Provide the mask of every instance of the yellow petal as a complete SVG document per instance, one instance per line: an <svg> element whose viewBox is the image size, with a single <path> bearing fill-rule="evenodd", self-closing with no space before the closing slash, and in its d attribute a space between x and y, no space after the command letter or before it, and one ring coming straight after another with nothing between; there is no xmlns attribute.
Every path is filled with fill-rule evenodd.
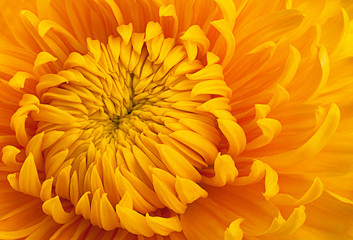
<svg viewBox="0 0 353 240"><path fill-rule="evenodd" d="M173 4L170 4L166 6L162 5L159 9L159 15L161 19L161 25L163 28L164 35L165 34L167 34L169 29L170 31L171 29L170 35L171 37L175 37L177 35L178 27L178 18L175 7ZM173 22L171 24L169 18L173 18Z"/></svg>
<svg viewBox="0 0 353 240"><path fill-rule="evenodd" d="M52 198L52 190L53 182L54 178L52 177L50 178L45 180L42 184L40 194L40 199L44 202Z"/></svg>
<svg viewBox="0 0 353 240"><path fill-rule="evenodd" d="M178 216L170 217L171 218L155 217L150 216L147 212L146 219L146 220L148 224L154 232L163 236L167 236L168 235L172 232L178 232L182 231L182 226L181 224Z"/></svg>
<svg viewBox="0 0 353 240"><path fill-rule="evenodd" d="M21 167L21 165L20 163L16 161L16 157L20 152L21 151L17 148L13 146L9 145L8 145L2 148L2 162L9 166L16 166Z"/></svg>
<svg viewBox="0 0 353 240"><path fill-rule="evenodd" d="M246 144L245 150L249 150L259 148L264 146L268 144L280 133L282 128L281 124L278 120L274 119L267 118L263 118L256 121L256 122L258 126L261 130L262 131L262 135L261 135L252 141Z"/></svg>
<svg viewBox="0 0 353 240"><path fill-rule="evenodd" d="M34 77L33 75L27 72L18 71L10 80L9 83L10 86L16 89L24 88L26 80Z"/></svg>
<svg viewBox="0 0 353 240"><path fill-rule="evenodd" d="M327 20L322 26L322 30L321 43L326 46L328 52L331 53L339 49L343 42L345 37L348 32L349 26L349 18L347 13L345 9L342 8L338 13Z"/></svg>
<svg viewBox="0 0 353 240"><path fill-rule="evenodd" d="M90 219L91 213L90 201L88 195L91 192L85 192L80 198L75 208L75 213L79 215L81 215L86 219Z"/></svg>
<svg viewBox="0 0 353 240"><path fill-rule="evenodd" d="M102 195L102 198L100 204L101 220L103 229L107 231L109 231L119 227L119 222L117 214L114 209L107 197L107 195L106 193Z"/></svg>
<svg viewBox="0 0 353 240"><path fill-rule="evenodd" d="M206 163L211 164L213 163L218 153L218 151L215 146L206 139L200 135L191 131L183 130L181 131L176 131L169 135L173 138L179 141L184 144L186 144L195 151L202 155L204 158Z"/></svg>
<svg viewBox="0 0 353 240"><path fill-rule="evenodd" d="M315 178L312 184L308 190L299 198L296 198L289 194L280 193L276 195L271 198L271 201L279 205L291 206L295 206L304 205L312 202L319 198L323 192L324 189L322 181L318 178Z"/></svg>
<svg viewBox="0 0 353 240"><path fill-rule="evenodd" d="M279 190L278 180L278 176L277 172L272 169L269 165L265 164L266 175L265 178L265 193L263 193L266 199L269 199L276 195L278 195L277 194Z"/></svg>
<svg viewBox="0 0 353 240"><path fill-rule="evenodd" d="M240 226L240 224L245 220L241 218L238 219L233 221L226 230L224 239L227 240L239 240L243 239L243 232Z"/></svg>
<svg viewBox="0 0 353 240"><path fill-rule="evenodd" d="M178 176L189 179L195 182L197 182L201 180L201 176L197 171L185 157L176 150L173 148L167 145L163 144L158 144L157 148L161 156L164 163L172 173L176 176Z"/></svg>
<svg viewBox="0 0 353 240"><path fill-rule="evenodd" d="M320 127L317 131L306 143L295 150L272 156L271 166L275 168L286 166L296 166L296 167L300 166L298 163L298 159L303 159L303 161L309 158L314 156L323 149L336 130L339 122L340 116L340 111L336 104L332 104L327 114L326 118ZM282 161L285 157L286 161ZM303 170L301 167L300 171L302 172ZM268 159L266 157L262 159Z"/></svg>
<svg viewBox="0 0 353 240"><path fill-rule="evenodd" d="M181 40L188 41L195 43L200 47L202 53L204 54L208 50L210 43L203 30L197 25L194 25L185 31L185 33L180 38Z"/></svg>
<svg viewBox="0 0 353 240"><path fill-rule="evenodd" d="M66 212L63 207L58 196L55 197L50 199L44 202L42 206L43 211L48 215L52 216L54 220L58 223L63 224L69 221L73 218L75 217L74 211L72 211L69 213Z"/></svg>
<svg viewBox="0 0 353 240"><path fill-rule="evenodd" d="M21 191L27 194L38 197L40 193L41 187L41 185L38 174L34 159L32 154L30 154L26 159L22 166L22 167L19 174L19 186Z"/></svg>
<svg viewBox="0 0 353 240"><path fill-rule="evenodd" d="M222 0L216 0L217 5L221 8L224 18L230 25L230 29L234 29L233 28L235 24L236 14L236 10L234 2L230 0L220 1Z"/></svg>
<svg viewBox="0 0 353 240"><path fill-rule="evenodd" d="M145 235L143 236L149 237L153 236L154 232L148 224L146 220L146 217L135 211L127 207L126 207L119 203L116 207L116 213L118 214L121 224L122 227L126 229L130 232L134 234Z"/></svg>
<svg viewBox="0 0 353 240"><path fill-rule="evenodd" d="M46 71L42 69L44 65L48 63L57 61L57 58L51 55L50 53L46 52L40 52L37 56L36 60L35 60L33 68L33 72L39 75L40 74L44 72Z"/></svg>
<svg viewBox="0 0 353 240"><path fill-rule="evenodd" d="M162 34L162 30L160 24L155 22L150 21L150 22L147 23L146 29L146 33L145 40L146 42L156 37L161 34Z"/></svg>
<svg viewBox="0 0 353 240"><path fill-rule="evenodd" d="M221 20L218 20L211 22L211 25L215 27L220 33L225 40L226 44L226 52L224 57L223 58L222 62L222 66L227 66L231 59L233 55L235 48L235 38L232 31L233 31L232 23L224 19L219 19Z"/></svg>
<svg viewBox="0 0 353 240"><path fill-rule="evenodd" d="M294 232L303 225L306 219L305 209L304 205L294 209L290 216L288 217L287 221L283 219L283 218L280 213L278 217L274 219L271 226L266 230L265 235L275 236L288 235Z"/></svg>
<svg viewBox="0 0 353 240"><path fill-rule="evenodd" d="M219 127L222 132L227 139L229 145L228 150L228 154L233 157L237 156L244 150L246 142L246 137L244 132L242 128L235 122L230 120L224 119L217 119Z"/></svg>
<svg viewBox="0 0 353 240"><path fill-rule="evenodd" d="M352 223L353 209L352 205L345 203L341 202L337 199L329 194L324 192L322 196L315 201L305 206L307 218L304 225L297 231L291 235L295 238L299 239L303 238L318 239L332 239L336 240L353 237L352 230Z"/></svg>
<svg viewBox="0 0 353 240"><path fill-rule="evenodd" d="M228 183L232 183L238 175L238 171L235 165L234 161L232 157L228 155L222 155L218 154L217 158L215 160L214 164L214 168L215 176L210 178L211 177L203 177L202 182L203 183L214 186L218 186L220 187L225 185Z"/></svg>
<svg viewBox="0 0 353 240"><path fill-rule="evenodd" d="M179 198L182 203L185 204L191 203L195 201L200 197L204 198L208 196L207 192L203 189L196 183L195 182L188 179L182 178L178 176L176 178L175 188Z"/></svg>
<svg viewBox="0 0 353 240"><path fill-rule="evenodd" d="M130 40L132 35L133 27L131 23L127 25L122 25L118 26L117 30L120 35L122 38L125 44L129 44L128 43Z"/></svg>
<svg viewBox="0 0 353 240"><path fill-rule="evenodd" d="M186 206L177 199L176 194L171 187L170 184L169 186L167 185L171 182L164 183L167 182L163 179L165 181L162 181L162 175L160 175L161 171L157 171L157 169L155 169L153 176L153 185L156 193L161 202L163 202L166 206L174 211L174 212L179 213L184 213L186 208ZM173 185L175 185L175 179L174 181Z"/></svg>

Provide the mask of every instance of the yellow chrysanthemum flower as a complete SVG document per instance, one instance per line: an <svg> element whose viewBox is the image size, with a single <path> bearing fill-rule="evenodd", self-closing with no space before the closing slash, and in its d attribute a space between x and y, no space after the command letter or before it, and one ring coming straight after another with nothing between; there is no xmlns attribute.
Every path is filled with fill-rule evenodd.
<svg viewBox="0 0 353 240"><path fill-rule="evenodd" d="M330 240L353 239L353 20L353 1L348 0L109 0L1 0L0 74L0 239L21 239L186 240L236 240L245 239Z"/></svg>

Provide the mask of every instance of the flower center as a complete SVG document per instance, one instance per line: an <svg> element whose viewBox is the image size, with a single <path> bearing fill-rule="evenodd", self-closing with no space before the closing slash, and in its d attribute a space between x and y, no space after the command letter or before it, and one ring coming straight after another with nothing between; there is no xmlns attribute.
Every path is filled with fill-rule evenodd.
<svg viewBox="0 0 353 240"><path fill-rule="evenodd" d="M28 156L23 167L31 166L31 171L39 176L40 187L34 190L19 190L34 195L39 194L44 203L43 210L57 221L64 223L67 216L74 213L89 219L91 223L107 230L123 227L133 233L151 236L156 232L166 234L171 231L181 230L178 215L184 212L188 204L208 194L200 185L205 184L221 186L236 176L233 158L244 148L245 136L229 112L230 108L228 104L231 92L223 80L223 68L217 63L218 58L204 49L206 44L191 40L187 31L181 39L164 38L159 23L149 22L144 33L133 32L132 25L118 26L119 37L110 36L107 43L87 39L88 53L84 55L75 52L71 53L63 65L63 70L56 73L42 75L36 88L37 96L25 94L21 102L22 106L12 117L12 122L16 122L25 113L30 113L30 121L37 124L36 132L31 136L20 136ZM63 205L61 214L57 213L57 205ZM159 222L159 217L166 218L165 222ZM23 124L29 125L28 119Z"/></svg>

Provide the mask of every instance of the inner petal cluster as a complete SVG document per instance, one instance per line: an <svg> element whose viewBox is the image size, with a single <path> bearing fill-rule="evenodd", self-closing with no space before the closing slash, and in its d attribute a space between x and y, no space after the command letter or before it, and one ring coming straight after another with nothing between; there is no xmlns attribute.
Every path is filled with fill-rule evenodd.
<svg viewBox="0 0 353 240"><path fill-rule="evenodd" d="M17 136L26 148L27 157L19 174L10 175L9 180L17 190L39 197L44 201L42 210L59 223L65 223L73 214L81 215L92 223L106 230L122 227L133 233L151 237L155 233L166 235L173 231L182 231L178 215L184 213L188 204L208 195L202 185L222 186L235 179L237 173L233 159L244 149L245 135L230 112L229 100L232 93L223 80L223 68L218 63L218 57L207 51L207 40L193 41L188 31L179 39L165 38L158 23L148 22L145 33L134 32L131 24L118 26L119 37L110 36L107 43L87 38L88 54L72 52L65 62L60 72L42 74L36 87L37 95L24 94L21 107L12 117L14 129L19 132L30 124L38 125L33 135ZM28 174L32 174L38 183L27 188L21 187L21 179L29 178ZM192 26L193 31L203 31Z"/></svg>

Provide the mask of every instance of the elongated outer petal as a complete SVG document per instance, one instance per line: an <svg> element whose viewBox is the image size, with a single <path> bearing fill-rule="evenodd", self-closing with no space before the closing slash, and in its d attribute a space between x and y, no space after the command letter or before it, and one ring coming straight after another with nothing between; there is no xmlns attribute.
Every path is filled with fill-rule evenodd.
<svg viewBox="0 0 353 240"><path fill-rule="evenodd" d="M235 42L235 38L232 32L232 23L231 23L224 19L219 19L221 20L218 20L211 22L211 25L215 27L221 34L222 36L225 40L227 48L225 55L222 61L222 65L225 66L229 63L233 55L235 48L236 43Z"/></svg>
<svg viewBox="0 0 353 240"><path fill-rule="evenodd" d="M336 104L331 104L330 108L325 119L318 130L316 132L307 142L298 148L292 151L281 154L275 155L270 157L263 157L262 159L266 161L271 161L271 166L276 169L280 168L284 171L290 171L289 165L290 166L295 168L301 165L298 164L298 160L302 159L302 161L314 156L323 149L333 135L337 128L339 123L340 117L340 110ZM287 170L283 170L286 165ZM286 162L281 160L286 159ZM300 170L303 171L303 169Z"/></svg>
<svg viewBox="0 0 353 240"><path fill-rule="evenodd" d="M299 198L295 198L291 195L282 193L280 193L276 195L271 198L271 201L279 205L289 206L293 206L304 205L314 201L315 200L320 197L324 190L324 187L322 182L319 178L315 178L312 184L308 190Z"/></svg>
<svg viewBox="0 0 353 240"><path fill-rule="evenodd" d="M217 5L221 8L224 18L229 24L230 25L230 29L233 29L235 24L236 16L236 8L234 2L231 0L216 0Z"/></svg>

